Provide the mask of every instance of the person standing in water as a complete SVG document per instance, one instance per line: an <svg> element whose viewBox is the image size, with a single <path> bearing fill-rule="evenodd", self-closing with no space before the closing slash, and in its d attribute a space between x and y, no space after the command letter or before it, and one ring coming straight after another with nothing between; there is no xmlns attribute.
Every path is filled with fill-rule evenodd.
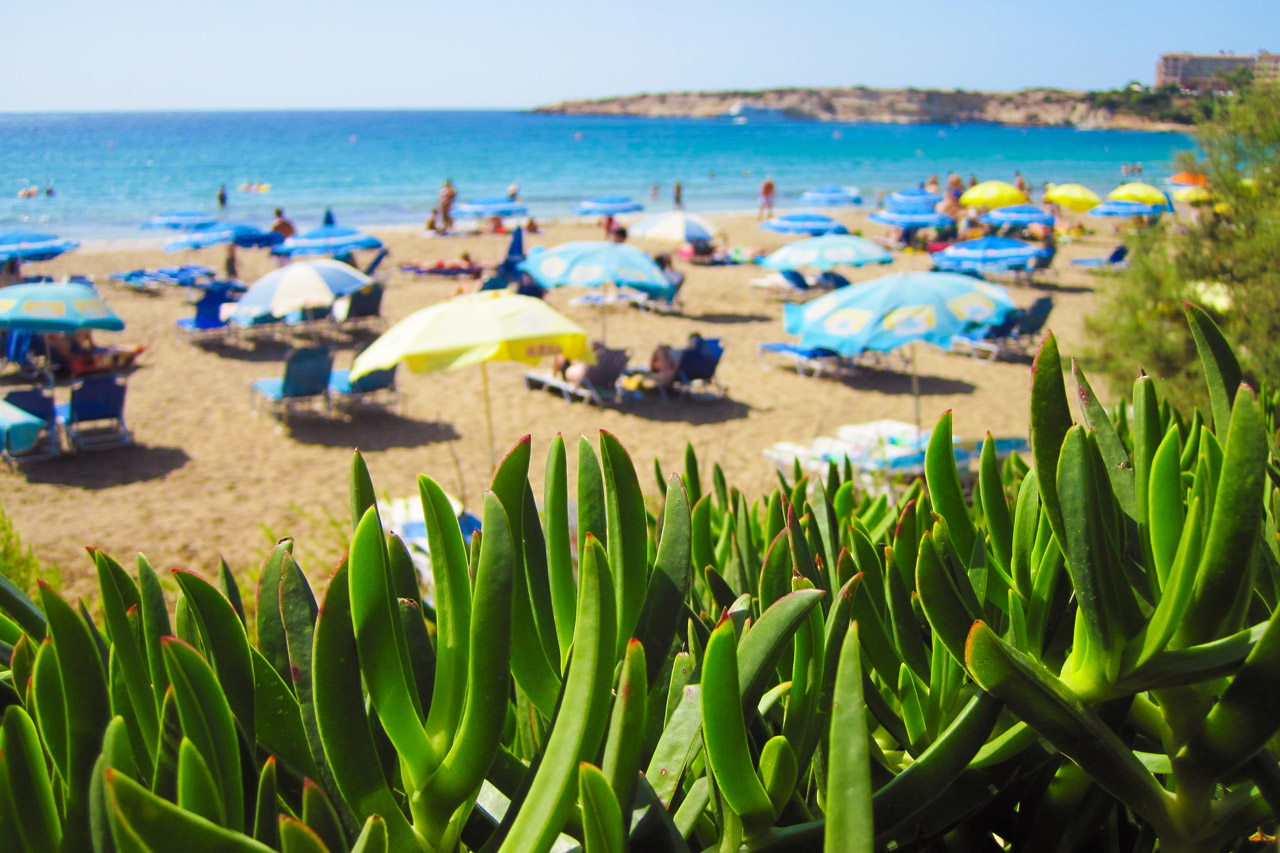
<svg viewBox="0 0 1280 853"><path fill-rule="evenodd" d="M763 182L760 189L760 205L758 215L758 220L770 218L774 215L774 205L776 194L776 187L772 176L767 176Z"/></svg>
<svg viewBox="0 0 1280 853"><path fill-rule="evenodd" d="M447 233L451 230L453 222L452 215L452 206L456 197L456 191L450 179L446 179L439 191L440 233Z"/></svg>
<svg viewBox="0 0 1280 853"><path fill-rule="evenodd" d="M226 186L224 184L219 187L217 194L217 201L220 210L225 211L227 207L227 202L228 200Z"/></svg>
<svg viewBox="0 0 1280 853"><path fill-rule="evenodd" d="M674 208L678 210L683 208L682 191L682 184L680 181L676 181L673 186L673 198Z"/></svg>

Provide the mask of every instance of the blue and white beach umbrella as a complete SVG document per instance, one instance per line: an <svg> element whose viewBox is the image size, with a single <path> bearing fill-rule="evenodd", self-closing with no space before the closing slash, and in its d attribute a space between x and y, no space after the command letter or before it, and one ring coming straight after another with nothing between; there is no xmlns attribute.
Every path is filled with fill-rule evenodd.
<svg viewBox="0 0 1280 853"><path fill-rule="evenodd" d="M975 324L993 324L1015 308L1005 289L968 276L947 273L917 272L887 275L870 281L838 289L811 302L784 306L784 325L788 333L801 336L800 346L828 348L850 357L867 350L886 352L916 341L924 341L942 347L948 347L953 337Z"/></svg>
<svg viewBox="0 0 1280 853"><path fill-rule="evenodd" d="M283 242L283 236L276 232L241 223L218 223L192 231L166 244L165 250L171 252L204 248L217 245L233 243L241 248L259 248L275 246Z"/></svg>
<svg viewBox="0 0 1280 853"><path fill-rule="evenodd" d="M980 221L987 224L999 226L1007 225L1014 226L1025 226L1034 224L1047 225L1054 225L1056 220L1053 215L1031 204L1022 204L1003 207L994 209L979 217Z"/></svg>
<svg viewBox="0 0 1280 853"><path fill-rule="evenodd" d="M873 213L868 217L871 222L904 228L941 227L954 224L954 219L947 215L930 210L913 211L884 209Z"/></svg>
<svg viewBox="0 0 1280 853"><path fill-rule="evenodd" d="M15 259L21 261L39 261L52 259L79 246L79 242L62 239L52 234L17 230L0 233L0 262Z"/></svg>
<svg viewBox="0 0 1280 853"><path fill-rule="evenodd" d="M1088 210L1089 215L1099 217L1131 217L1138 216L1143 217L1159 215L1166 211L1166 205L1158 204L1145 204L1136 202L1117 200L1109 200Z"/></svg>
<svg viewBox="0 0 1280 853"><path fill-rule="evenodd" d="M803 204L826 206L855 206L861 204L862 200L856 188L851 187L830 186L802 192L798 200Z"/></svg>
<svg viewBox="0 0 1280 853"><path fill-rule="evenodd" d="M250 319L266 315L281 317L298 310L330 306L338 298L362 289L373 282L371 278L350 265L331 259L318 259L292 263L268 274L254 283L238 302L233 318Z"/></svg>
<svg viewBox="0 0 1280 853"><path fill-rule="evenodd" d="M375 237L353 228L333 225L325 225L285 240L275 251L279 254L294 256L327 255L344 255L354 251L382 248L383 244Z"/></svg>
<svg viewBox="0 0 1280 853"><path fill-rule="evenodd" d="M618 195L607 195L581 202L575 209L576 213L580 215L614 215L639 211L643 210L643 205L626 196Z"/></svg>
<svg viewBox="0 0 1280 853"><path fill-rule="evenodd" d="M0 327L37 333L57 332L70 333L85 329L109 331L121 331L125 323L112 310L92 287L83 284L63 283L19 284L0 289Z"/></svg>
<svg viewBox="0 0 1280 853"><path fill-rule="evenodd" d="M173 211L153 216L142 226L146 228L165 228L177 230L183 230L201 228L217 223L216 217L204 213L192 211Z"/></svg>
<svg viewBox="0 0 1280 853"><path fill-rule="evenodd" d="M795 213L775 217L761 224L761 229L787 234L806 234L812 236L817 236L827 234L842 234L847 233L847 229L840 223L830 217L819 214L807 213Z"/></svg>
<svg viewBox="0 0 1280 853"><path fill-rule="evenodd" d="M489 218L494 216L505 217L527 216L528 208L522 203L503 197L499 197L459 203L453 207L452 212L457 217Z"/></svg>
<svg viewBox="0 0 1280 853"><path fill-rule="evenodd" d="M544 250L534 249L517 267L530 274L539 285L548 288L568 286L597 287L607 284L629 287L653 295L667 294L672 286L665 274L647 254L635 247L622 243L599 241L575 241Z"/></svg>
<svg viewBox="0 0 1280 853"><path fill-rule="evenodd" d="M880 245L854 235L829 235L797 241L787 245L771 254L761 262L762 266L775 270L794 269L801 267L812 267L825 272L838 265L861 266L868 264L887 264L892 262L892 255Z"/></svg>
<svg viewBox="0 0 1280 853"><path fill-rule="evenodd" d="M629 228L630 235L637 237L674 242L691 242L695 241L710 242L714 239L718 229L712 223L696 215L682 211L672 211L647 218Z"/></svg>
<svg viewBox="0 0 1280 853"><path fill-rule="evenodd" d="M986 271L1005 270L1024 267L1033 260L1046 254L1046 250L1033 244L1007 237L989 236L953 244L932 256L935 262L941 269L955 271L965 270Z"/></svg>
<svg viewBox="0 0 1280 853"><path fill-rule="evenodd" d="M893 192L885 200L885 207L891 210L903 212L911 212L932 211L942 199L941 194L916 187Z"/></svg>

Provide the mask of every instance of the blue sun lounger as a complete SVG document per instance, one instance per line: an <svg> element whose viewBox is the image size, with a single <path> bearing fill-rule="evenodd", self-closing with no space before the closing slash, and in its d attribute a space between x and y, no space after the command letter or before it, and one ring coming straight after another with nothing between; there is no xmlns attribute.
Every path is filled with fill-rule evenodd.
<svg viewBox="0 0 1280 853"><path fill-rule="evenodd" d="M285 360L283 377L276 379L272 378L257 380L252 385L251 408L256 411L258 402L264 403L272 414L286 421L289 414L297 408L314 407L318 404L328 408L328 395L333 356L326 346L295 349Z"/></svg>
<svg viewBox="0 0 1280 853"><path fill-rule="evenodd" d="M328 395L331 409L348 410L357 406L390 408L399 405L402 398L395 385L396 367L393 367L368 373L355 380L351 380L349 370L331 370L328 382Z"/></svg>
<svg viewBox="0 0 1280 853"><path fill-rule="evenodd" d="M1105 258L1078 258L1071 261L1072 265L1099 271L1120 269L1127 266L1128 247L1122 244L1114 249L1110 255Z"/></svg>
<svg viewBox="0 0 1280 853"><path fill-rule="evenodd" d="M122 377L107 374L86 377L72 388L70 402L57 406L57 417L69 444L80 450L95 450L122 447L132 444L132 437L124 418L126 384Z"/></svg>
<svg viewBox="0 0 1280 853"><path fill-rule="evenodd" d="M14 462L47 460L60 456L61 448L53 395L47 388L31 388L12 391L5 396L0 408L0 453L12 467Z"/></svg>

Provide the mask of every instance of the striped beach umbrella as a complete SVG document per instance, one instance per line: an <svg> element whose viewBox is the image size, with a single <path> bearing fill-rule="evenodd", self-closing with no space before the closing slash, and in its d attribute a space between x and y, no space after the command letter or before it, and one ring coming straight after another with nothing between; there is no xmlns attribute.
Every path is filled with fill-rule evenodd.
<svg viewBox="0 0 1280 853"><path fill-rule="evenodd" d="M0 233L0 261L14 260L25 261L40 261L52 259L64 253L78 248L79 242L62 239L54 235L38 232L16 230Z"/></svg>
<svg viewBox="0 0 1280 853"><path fill-rule="evenodd" d="M763 229L786 234L806 234L812 236L817 236L825 234L842 234L848 232L843 225L830 217L819 214L807 213L794 213L775 217L765 222L759 227Z"/></svg>
<svg viewBox="0 0 1280 853"><path fill-rule="evenodd" d="M643 205L626 196L618 195L606 195L581 202L574 210L580 215L616 215L626 213L637 212L643 210Z"/></svg>
<svg viewBox="0 0 1280 853"><path fill-rule="evenodd" d="M893 261L892 255L878 244L854 235L828 235L802 240L788 244L765 258L761 265L774 270L794 269L801 267L811 267L825 272L838 265L859 266L870 264L887 264Z"/></svg>
<svg viewBox="0 0 1280 853"><path fill-rule="evenodd" d="M55 332L70 333L85 329L108 331L123 331L124 322L89 285L70 283L17 284L0 289L0 327L37 333Z"/></svg>

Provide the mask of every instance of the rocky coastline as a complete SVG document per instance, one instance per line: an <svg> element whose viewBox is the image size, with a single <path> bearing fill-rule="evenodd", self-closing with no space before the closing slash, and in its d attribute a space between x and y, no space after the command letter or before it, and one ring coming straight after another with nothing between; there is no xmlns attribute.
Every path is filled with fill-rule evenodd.
<svg viewBox="0 0 1280 853"><path fill-rule="evenodd" d="M1093 105L1084 91L1055 89L1027 89L1014 92L982 92L853 87L847 88L789 88L758 91L734 91L649 93L592 100L572 100L536 107L533 112L550 114L712 118L726 116L736 109L744 117L767 115L813 121L888 123L977 123L1035 127L1071 127L1083 129L1128 129L1162 131L1185 131L1190 126L1158 121Z"/></svg>

